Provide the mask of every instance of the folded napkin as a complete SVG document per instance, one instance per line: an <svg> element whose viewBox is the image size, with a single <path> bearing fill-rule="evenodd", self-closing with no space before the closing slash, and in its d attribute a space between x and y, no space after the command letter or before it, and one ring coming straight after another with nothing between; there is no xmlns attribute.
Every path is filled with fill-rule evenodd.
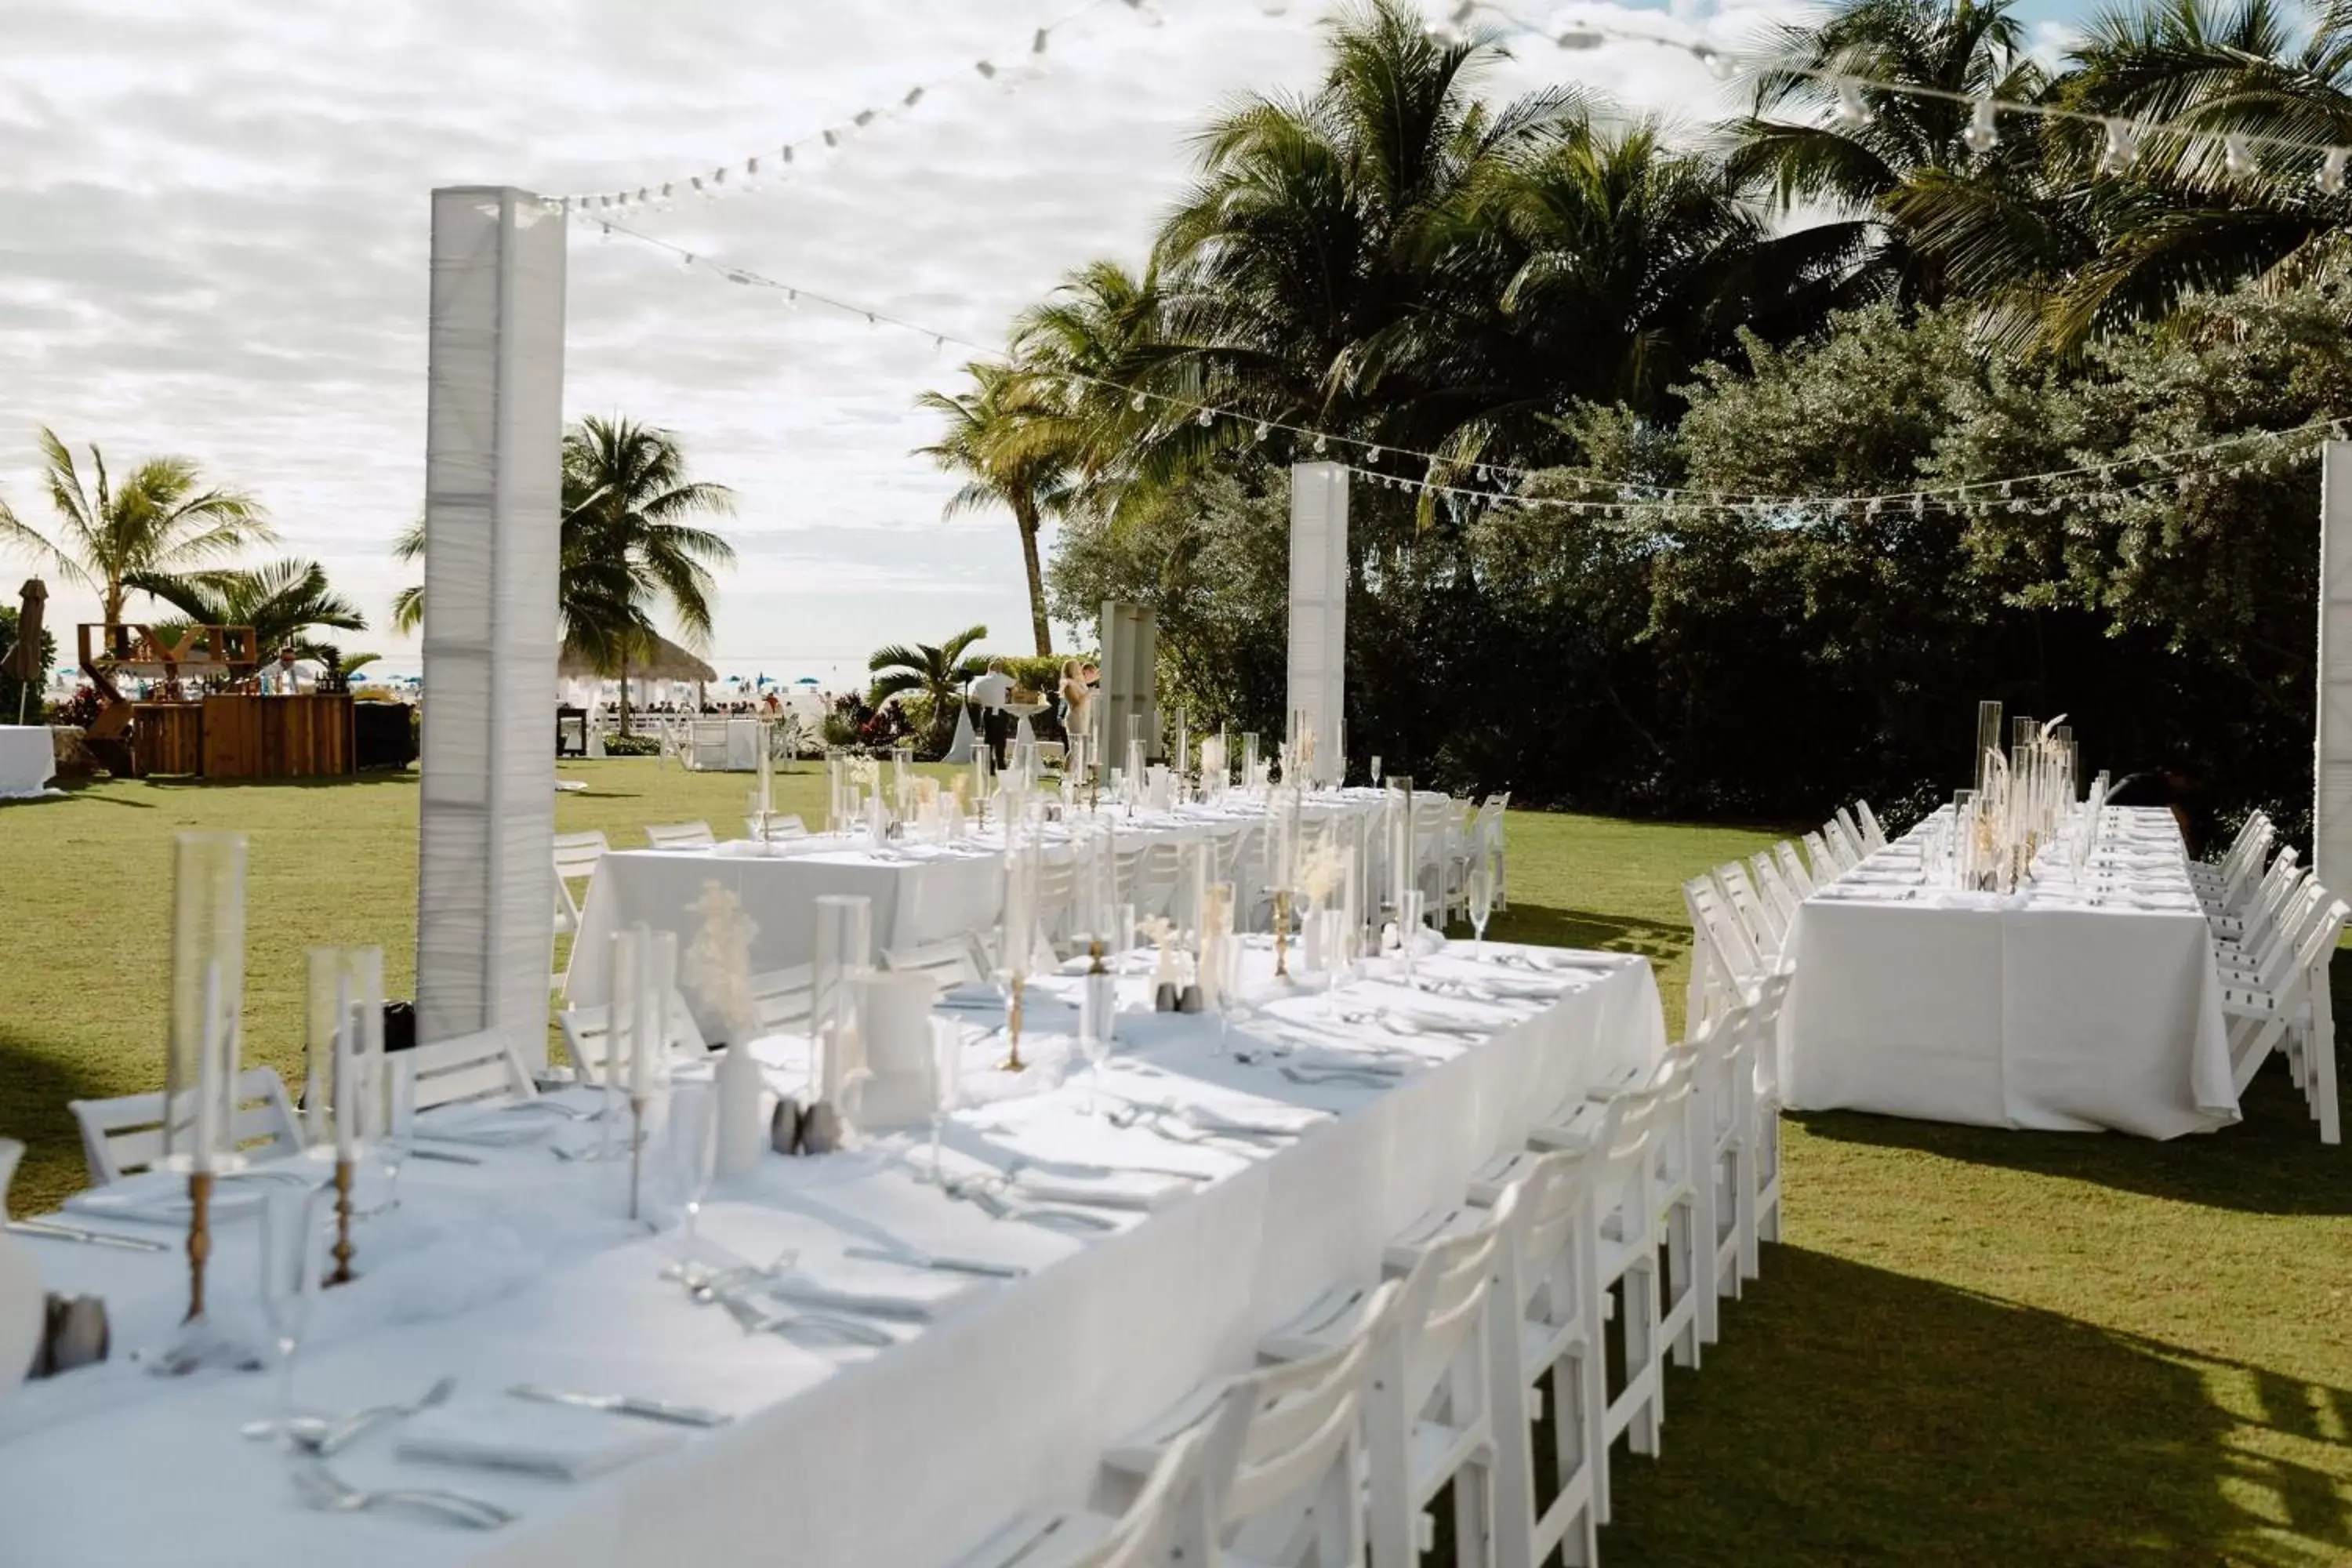
<svg viewBox="0 0 2352 1568"><path fill-rule="evenodd" d="M89 1215L163 1223L181 1223L190 1218L186 1173L173 1171L148 1171L70 1195L62 1206ZM215 1183L208 1208L208 1218L216 1221L256 1213L269 1191L295 1189L296 1183L271 1179L223 1179ZM331 1172L322 1166L310 1173L317 1184L329 1180Z"/></svg>
<svg viewBox="0 0 2352 1568"><path fill-rule="evenodd" d="M406 1423L396 1454L402 1459L509 1471L569 1481L583 1480L676 1446L685 1438L682 1430L595 1410L509 1401L455 1405L421 1413Z"/></svg>
<svg viewBox="0 0 2352 1568"><path fill-rule="evenodd" d="M803 1268L759 1283L754 1293L813 1310L908 1322L927 1322L992 1289L992 1282L971 1275L941 1270L915 1273L894 1266L845 1260L824 1263L821 1276Z"/></svg>
<svg viewBox="0 0 2352 1568"><path fill-rule="evenodd" d="M940 994L938 999L939 1005L968 1009L988 1006L1003 1007L1006 1000L991 985L976 984L966 984L949 987Z"/></svg>
<svg viewBox="0 0 2352 1568"><path fill-rule="evenodd" d="M1328 1114L1302 1108L1282 1108L1269 1107L1234 1111L1201 1105L1183 1106L1178 1114L1192 1126L1205 1131L1220 1131L1288 1137L1301 1133L1328 1118Z"/></svg>
<svg viewBox="0 0 2352 1568"><path fill-rule="evenodd" d="M1013 1183L1020 1195L1044 1202L1150 1212L1197 1191L1197 1183L1162 1174L1103 1167L1098 1174L1052 1173L1034 1168L1023 1169Z"/></svg>

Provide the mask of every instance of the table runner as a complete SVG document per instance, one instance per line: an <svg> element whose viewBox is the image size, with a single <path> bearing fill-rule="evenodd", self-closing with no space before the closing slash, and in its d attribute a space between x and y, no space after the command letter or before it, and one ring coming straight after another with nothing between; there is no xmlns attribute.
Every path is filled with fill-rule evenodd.
<svg viewBox="0 0 2352 1568"><path fill-rule="evenodd" d="M443 1372L461 1378L460 1405L523 1380L702 1403L740 1417L677 1451L579 1486L394 1461L390 1436L371 1437L335 1463L357 1485L446 1485L520 1510L520 1522L488 1536L397 1516L324 1516L299 1506L280 1457L234 1434L270 1399L268 1379L221 1373L166 1383L121 1363L28 1389L0 1412L0 1509L8 1559L55 1567L160 1560L195 1566L310 1560L409 1568L420 1561L562 1565L766 1560L818 1567L946 1563L1022 1508L1083 1495L1106 1445L1206 1377L1247 1367L1256 1338L1326 1285L1374 1272L1382 1241L1433 1205L1457 1201L1473 1168L1586 1085L1657 1057L1664 1035L1649 967L1636 957L1559 954L1567 993L1549 1004L1411 997L1412 1007L1496 1019L1487 1037L1412 1036L1319 1026L1336 1042L1407 1044L1431 1058L1388 1089L1294 1087L1267 1065L1217 1054L1215 1019L1149 1015L1129 1019L1110 1091L1170 1096L1227 1109L1318 1107L1334 1113L1271 1153L1191 1147L1092 1117L1084 1078L1049 1087L1067 1040L1036 1036L1037 1088L958 1118L959 1153L983 1139L1214 1173L1202 1190L1099 1237L991 1219L910 1177L928 1156L913 1132L824 1161L768 1161L751 1190L724 1193L706 1211L703 1234L745 1258L795 1245L804 1259L876 1242L1022 1262L1034 1270L885 1352L828 1349L742 1331L656 1277L676 1237L635 1237L583 1194L607 1168L560 1164L537 1147L482 1152L481 1168L412 1165L400 1224L415 1227L407 1252L362 1228L360 1284L331 1294L298 1377L299 1397L332 1410L415 1395ZM180 1261L28 1240L54 1288L106 1290L126 1346L151 1342L178 1299ZM251 1226L224 1226L216 1293L250 1299ZM1380 1009L1411 994L1366 981L1341 990L1343 1005ZM1527 975L1465 962L1459 943L1423 973ZM1285 1028L1318 1032L1318 998L1284 1003ZM762 1046L791 1078L793 1045ZM1002 1042L974 1039L966 1059L985 1059Z"/></svg>
<svg viewBox="0 0 2352 1568"><path fill-rule="evenodd" d="M2165 1139L2238 1120L2208 923L2188 879L2186 854L2174 821L2165 811L2108 807L2106 848L2076 877L2058 847L2043 851L2034 882L2012 896L1927 888L1920 868L1927 823L1801 903L1783 952L1795 970L1782 1020L1783 1086L1791 1109L1850 1109L1973 1124L2062 1131L2110 1129Z"/></svg>

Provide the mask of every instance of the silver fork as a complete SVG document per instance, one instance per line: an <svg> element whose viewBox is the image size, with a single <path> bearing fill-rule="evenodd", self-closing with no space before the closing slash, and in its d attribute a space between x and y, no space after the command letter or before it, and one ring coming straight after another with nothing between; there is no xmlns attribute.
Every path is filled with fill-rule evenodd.
<svg viewBox="0 0 2352 1568"><path fill-rule="evenodd" d="M518 1515L487 1500L445 1490L424 1489L366 1490L352 1486L335 1475L318 1458L297 1459L292 1473L298 1489L312 1508L337 1512L362 1512L381 1509L402 1509L428 1513L477 1529L495 1529L512 1521Z"/></svg>
<svg viewBox="0 0 2352 1568"><path fill-rule="evenodd" d="M367 1408L320 1428L296 1427L289 1435L296 1447L320 1458L331 1458L381 1424L406 1418L445 1404L454 1393L457 1382L454 1376L443 1376L419 1399L407 1404L392 1404Z"/></svg>

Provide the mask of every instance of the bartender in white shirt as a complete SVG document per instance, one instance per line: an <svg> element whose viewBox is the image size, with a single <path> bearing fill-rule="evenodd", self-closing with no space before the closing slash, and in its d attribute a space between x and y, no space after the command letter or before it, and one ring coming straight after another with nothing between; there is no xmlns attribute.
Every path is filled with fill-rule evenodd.
<svg viewBox="0 0 2352 1568"><path fill-rule="evenodd" d="M971 701L981 709L982 733L993 763L1000 768L1003 765L1010 727L1005 707L1010 699L1013 685L1003 658L991 659L983 675L972 682L968 691Z"/></svg>
<svg viewBox="0 0 2352 1568"><path fill-rule="evenodd" d="M297 665L295 650L290 647L280 647L276 664L265 668L260 674L260 689L264 695L289 696L300 694L310 689L311 683L309 676Z"/></svg>

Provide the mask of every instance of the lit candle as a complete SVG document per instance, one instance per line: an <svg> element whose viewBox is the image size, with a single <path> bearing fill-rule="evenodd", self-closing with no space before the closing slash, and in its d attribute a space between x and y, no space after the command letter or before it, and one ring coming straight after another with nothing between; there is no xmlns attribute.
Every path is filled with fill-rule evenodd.
<svg viewBox="0 0 2352 1568"><path fill-rule="evenodd" d="M349 1162L356 1159L358 1132L361 1117L358 1100L359 1079L350 978L347 973L338 976L333 1058L333 1116L337 1161Z"/></svg>
<svg viewBox="0 0 2352 1568"><path fill-rule="evenodd" d="M220 1081L220 967L217 959L205 963L204 988L202 1030L198 1065L195 1139L192 1169L201 1173L214 1170L215 1153L220 1141L219 1103L222 1094Z"/></svg>

